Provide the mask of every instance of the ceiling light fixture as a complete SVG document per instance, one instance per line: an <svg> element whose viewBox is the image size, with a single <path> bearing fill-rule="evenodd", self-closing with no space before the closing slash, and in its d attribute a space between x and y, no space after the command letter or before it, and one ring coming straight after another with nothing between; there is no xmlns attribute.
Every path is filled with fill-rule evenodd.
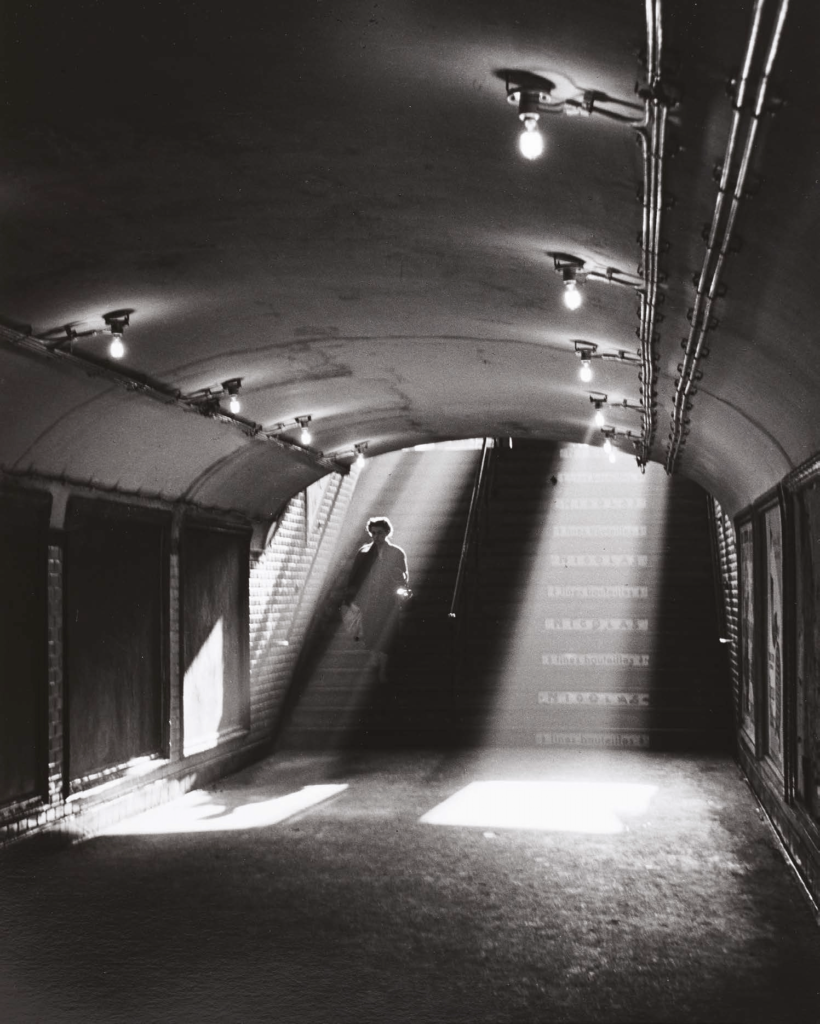
<svg viewBox="0 0 820 1024"><path fill-rule="evenodd" d="M122 340L125 329L129 326L132 309L122 309L103 314L101 318L105 324L105 328L91 328L83 330L76 330L78 322L72 322L36 335L37 340L42 341L48 350L53 352L67 347L73 354L75 342L79 339L93 337L108 331L111 336L108 352L111 358L119 360L125 355L126 349ZM89 354L84 354L84 358L94 358Z"/></svg>
<svg viewBox="0 0 820 1024"><path fill-rule="evenodd" d="M539 116L544 113L589 116L595 113L637 127L642 125L644 106L613 98L598 90L577 90L574 94L563 99L555 100L550 96L556 84L542 76L524 72L506 72L505 77L508 102L518 107L519 118L524 123L519 142L520 153L528 160L537 159L544 151L544 140L538 128ZM636 112L626 114L607 108L614 107ZM519 84L514 84L511 80L514 75Z"/></svg>
<svg viewBox="0 0 820 1024"><path fill-rule="evenodd" d="M295 421L301 429L300 438L301 445L310 445L312 441L312 435L308 425L312 420L311 415L304 415L295 417Z"/></svg>
<svg viewBox="0 0 820 1024"><path fill-rule="evenodd" d="M563 253L547 253L553 258L555 270L561 274L564 286L564 304L571 310L577 310L582 303L582 296L577 287L584 282L586 275L582 273L586 262L578 257Z"/></svg>
<svg viewBox="0 0 820 1024"><path fill-rule="evenodd" d="M238 396L242 385L243 378L235 377L214 385L197 390L186 395L181 395L180 400L187 404L192 406L203 415L210 416L225 415L225 411L221 407L220 403L228 398L228 407L230 414L235 416L240 412L241 404Z"/></svg>
<svg viewBox="0 0 820 1024"><path fill-rule="evenodd" d="M582 303L582 297L578 287L577 273L575 269L569 267L564 269L563 273L564 289L564 304L571 310L575 310L579 308Z"/></svg>
<svg viewBox="0 0 820 1024"><path fill-rule="evenodd" d="M564 286L564 303L571 310L577 310L582 303L582 296L578 289L590 279L598 279L610 284L618 284L639 291L643 280L638 276L628 274L613 267L597 269L588 267L585 260L567 253L549 251L545 253L553 259L555 270L561 275Z"/></svg>
<svg viewBox="0 0 820 1024"><path fill-rule="evenodd" d="M612 426L606 426L601 429L601 433L605 436L604 449L608 454L611 462L615 462L615 450L612 445L612 441L616 438L623 438L632 443L637 453L638 464L643 472L646 461L646 452L645 443L642 434L638 434L630 430L619 430Z"/></svg>
<svg viewBox="0 0 820 1024"><path fill-rule="evenodd" d="M368 440L354 444L354 451L356 452L356 456L354 463L360 468L364 466L365 462L365 457L364 452L368 446Z"/></svg>
<svg viewBox="0 0 820 1024"><path fill-rule="evenodd" d="M575 351L581 360L581 366L579 376L583 382L588 383L592 378L591 360L595 355L597 348L595 343L578 340L574 340Z"/></svg>
<svg viewBox="0 0 820 1024"><path fill-rule="evenodd" d="M222 386L225 392L229 397L228 407L230 412L235 415L241 411L241 403L238 396L242 383L242 378L233 378L223 382Z"/></svg>
<svg viewBox="0 0 820 1024"><path fill-rule="evenodd" d="M605 418L602 409L603 405L607 403L608 398L607 394L600 392L591 392L589 395L590 402L594 405L595 410L594 417L594 422L596 426L601 427L605 426Z"/></svg>
<svg viewBox="0 0 820 1024"><path fill-rule="evenodd" d="M610 463L616 462L616 451L612 443L612 438L616 437L617 431L613 426L602 427L601 432L604 436L604 440L603 449L607 456Z"/></svg>
<svg viewBox="0 0 820 1024"><path fill-rule="evenodd" d="M126 351L122 339L125 330L130 324L130 316L131 310L117 310L103 315L103 319L112 335L112 339L109 346L109 353L112 358L119 359L123 357Z"/></svg>
<svg viewBox="0 0 820 1024"><path fill-rule="evenodd" d="M519 140L519 150L526 159L533 160L541 156L544 150L544 139L538 125L540 114L539 108L542 96L548 101L548 94L530 90L521 90L518 99L519 118L522 123L522 130Z"/></svg>

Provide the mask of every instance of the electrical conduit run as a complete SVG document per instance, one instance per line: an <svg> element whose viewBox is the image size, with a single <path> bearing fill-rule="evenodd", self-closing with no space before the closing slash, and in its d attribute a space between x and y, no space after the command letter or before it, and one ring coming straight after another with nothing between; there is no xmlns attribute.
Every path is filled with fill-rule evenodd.
<svg viewBox="0 0 820 1024"><path fill-rule="evenodd" d="M779 45L790 0L780 0L774 27L749 126L744 149L725 219L720 246L716 253L716 244L723 218L738 138L751 72L751 67L758 41L765 0L756 0L742 71L737 84L733 117L702 269L698 281L689 334L685 342L684 359L678 367L665 470L670 474L674 472L686 441L692 400L697 391L697 382L703 377L699 362L709 354L704 344L707 331L714 326L711 316L712 305L719 292L721 274L730 246L769 85L769 79Z"/></svg>

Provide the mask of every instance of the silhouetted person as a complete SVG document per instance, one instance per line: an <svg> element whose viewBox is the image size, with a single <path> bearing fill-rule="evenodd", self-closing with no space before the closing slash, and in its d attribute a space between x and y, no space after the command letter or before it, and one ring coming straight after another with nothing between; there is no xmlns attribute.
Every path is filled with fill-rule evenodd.
<svg viewBox="0 0 820 1024"><path fill-rule="evenodd" d="M344 603L355 610L357 606L361 615L360 637L365 647L376 655L378 679L382 682L386 679L387 652L397 625L400 606L409 593L407 560L403 549L391 543L388 538L394 528L387 517L371 517L365 526L372 539L356 553L344 594Z"/></svg>

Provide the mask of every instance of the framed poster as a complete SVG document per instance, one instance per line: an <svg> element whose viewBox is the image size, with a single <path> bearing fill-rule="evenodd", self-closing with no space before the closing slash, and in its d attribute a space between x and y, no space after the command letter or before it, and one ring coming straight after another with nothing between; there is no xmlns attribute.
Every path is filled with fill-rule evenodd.
<svg viewBox="0 0 820 1024"><path fill-rule="evenodd" d="M797 656L796 661L797 683L797 789L805 807L816 820L820 820L820 685L816 682L820 677L820 482L814 482L799 495L798 533L799 545L797 583Z"/></svg>
<svg viewBox="0 0 820 1024"><path fill-rule="evenodd" d="M754 543L753 524L750 520L740 525L738 533L739 543L741 643L740 714L741 729L751 747L755 750L755 696L754 673L754 635L755 619L754 596Z"/></svg>
<svg viewBox="0 0 820 1024"><path fill-rule="evenodd" d="M777 770L783 772L783 543L781 514L778 506L766 510L763 518L765 534L766 609L765 618L765 641L763 646L766 666L766 690L767 752Z"/></svg>

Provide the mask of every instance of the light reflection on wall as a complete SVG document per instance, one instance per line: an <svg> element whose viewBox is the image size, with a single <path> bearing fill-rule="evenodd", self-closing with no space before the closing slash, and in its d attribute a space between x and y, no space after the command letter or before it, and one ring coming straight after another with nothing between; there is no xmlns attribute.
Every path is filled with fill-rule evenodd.
<svg viewBox="0 0 820 1024"><path fill-rule="evenodd" d="M634 783L583 781L479 781L471 783L423 816L421 822L433 825L607 834L622 833L630 820L647 812L651 799L657 791L657 786Z"/></svg>
<svg viewBox="0 0 820 1024"><path fill-rule="evenodd" d="M234 831L273 826L346 790L349 784L335 784L309 785L297 791L266 800L249 802L243 801L244 792L238 790L212 793L198 790L170 803L125 820L105 830L104 835L138 835L203 832Z"/></svg>
<svg viewBox="0 0 820 1024"><path fill-rule="evenodd" d="M539 496L541 528L520 591L517 620L508 626L508 638L484 740L487 745L505 744L514 736L542 745L644 746L649 719L656 652L655 617L662 570L662 549L668 494L662 467L650 465L643 476L632 457L619 452L611 464L600 447L580 445L557 446L552 483ZM635 711L626 727L617 697L626 694ZM580 715L586 708L588 725Z"/></svg>
<svg viewBox="0 0 820 1024"><path fill-rule="evenodd" d="M368 459L357 483L356 490L338 545L340 561L330 572L347 574L354 553L367 539L364 526L371 515L387 515L395 528L391 539L407 553L411 588L421 597L428 582L439 570L442 559L443 536L457 508L469 492L477 468L479 452L469 451L398 451ZM344 691L335 694L334 719L326 728L338 739L342 739L358 724L362 712L373 699L371 677L363 671L354 682L347 678ZM306 704L310 699L311 686L318 681L323 668L334 669L333 653L307 684ZM446 609L441 611L442 620L446 622Z"/></svg>
<svg viewBox="0 0 820 1024"><path fill-rule="evenodd" d="M219 740L219 727L222 719L224 695L223 621L220 617L185 673L183 688L183 708L184 752L185 756L215 747Z"/></svg>

